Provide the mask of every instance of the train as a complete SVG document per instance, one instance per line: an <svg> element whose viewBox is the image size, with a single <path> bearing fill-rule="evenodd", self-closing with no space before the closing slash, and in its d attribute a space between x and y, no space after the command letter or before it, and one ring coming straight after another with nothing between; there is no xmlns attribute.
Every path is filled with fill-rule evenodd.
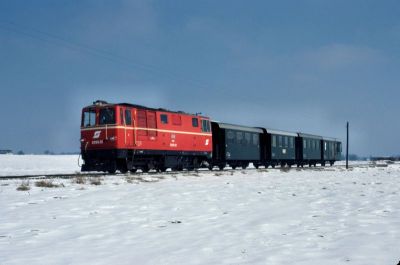
<svg viewBox="0 0 400 265"><path fill-rule="evenodd" d="M342 143L335 138L321 136L298 132L290 132L260 127L254 127L225 123L213 120L200 114L192 114L180 111L173 111L161 108L153 108L127 103L109 103L102 100L98 100L82 109L80 146L82 158L84 162L81 167L81 171L96 171L114 173L118 171L122 173L154 170L163 172L169 169L176 171L206 168L212 170L216 168L221 170L228 166L234 169L239 168L246 169L251 163L255 168L264 167L290 167L295 165L299 167L332 164L341 159Z"/></svg>

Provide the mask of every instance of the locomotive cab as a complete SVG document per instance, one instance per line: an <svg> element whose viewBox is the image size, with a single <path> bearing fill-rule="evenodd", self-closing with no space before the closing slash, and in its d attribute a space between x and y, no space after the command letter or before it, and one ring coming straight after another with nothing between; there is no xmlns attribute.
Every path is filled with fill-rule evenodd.
<svg viewBox="0 0 400 265"><path fill-rule="evenodd" d="M117 130L116 126L120 123L116 114L117 112L117 106L108 104L107 102L101 101L96 101L90 106L86 107L82 110L81 129L81 151L82 157L85 163L82 167L82 171L104 171L111 168L111 171L114 171L115 165L112 165L104 158L116 155L115 150L117 147Z"/></svg>

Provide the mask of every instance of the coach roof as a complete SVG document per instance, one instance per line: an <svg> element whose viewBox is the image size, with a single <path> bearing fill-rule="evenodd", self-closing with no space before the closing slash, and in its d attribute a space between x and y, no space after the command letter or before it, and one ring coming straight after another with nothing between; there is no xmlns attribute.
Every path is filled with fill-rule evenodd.
<svg viewBox="0 0 400 265"><path fill-rule="evenodd" d="M237 130L242 131L258 133L263 133L262 129L257 128L253 127L249 127L245 126L231 124L218 122L216 121L212 121L217 124L218 124L219 127L225 129Z"/></svg>
<svg viewBox="0 0 400 265"><path fill-rule="evenodd" d="M298 136L297 133L290 132L278 130L270 129L266 129L267 133L269 134L280 135L289 136L296 137Z"/></svg>
<svg viewBox="0 0 400 265"><path fill-rule="evenodd" d="M307 138L318 139L320 140L324 138L321 136L315 135L304 133L299 132L298 135L300 137Z"/></svg>

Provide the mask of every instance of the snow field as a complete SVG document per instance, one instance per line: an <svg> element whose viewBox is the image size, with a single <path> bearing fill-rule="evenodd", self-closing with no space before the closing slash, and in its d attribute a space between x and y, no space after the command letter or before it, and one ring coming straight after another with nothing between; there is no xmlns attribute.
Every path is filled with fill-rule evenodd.
<svg viewBox="0 0 400 265"><path fill-rule="evenodd" d="M58 188L35 187L35 180L29 180L29 191L16 191L22 180L0 180L0 264L221 264L396 264L400 259L400 251L398 241L400 237L400 164L393 164L386 167L355 168L349 171L339 168L314 169L282 171L278 170L237 170L233 172L209 172L169 174L157 176L136 175L128 176L109 176L101 178L101 185L92 185L89 178L82 184L77 184L76 180L56 179L54 183L64 185Z"/></svg>

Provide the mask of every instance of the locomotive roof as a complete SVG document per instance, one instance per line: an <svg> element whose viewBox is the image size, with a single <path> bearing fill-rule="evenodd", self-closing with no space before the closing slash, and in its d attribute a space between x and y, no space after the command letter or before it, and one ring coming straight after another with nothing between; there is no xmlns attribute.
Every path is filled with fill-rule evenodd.
<svg viewBox="0 0 400 265"><path fill-rule="evenodd" d="M237 130L249 132L262 133L263 133L262 129L257 128L253 127L244 126L231 124L218 122L216 121L211 121L217 124L220 128L227 129Z"/></svg>
<svg viewBox="0 0 400 265"><path fill-rule="evenodd" d="M153 108L141 105L128 103L109 103L105 101L100 100L96 100L98 101L93 102L93 104L86 107L93 107L100 106L104 107L111 106L116 106L116 105L129 107L142 109L156 111L162 111L172 113L182 114L187 115L196 116L204 118L208 118L208 117L196 114L193 114L181 111L172 111L167 109L161 108Z"/></svg>
<svg viewBox="0 0 400 265"><path fill-rule="evenodd" d="M311 138L315 139L319 139L320 140L324 138L321 136L311 134L303 133L299 132L298 135L300 137Z"/></svg>
<svg viewBox="0 0 400 265"><path fill-rule="evenodd" d="M267 133L271 134L282 135L296 137L298 136L297 133L290 132L278 130L270 129L266 129Z"/></svg>

